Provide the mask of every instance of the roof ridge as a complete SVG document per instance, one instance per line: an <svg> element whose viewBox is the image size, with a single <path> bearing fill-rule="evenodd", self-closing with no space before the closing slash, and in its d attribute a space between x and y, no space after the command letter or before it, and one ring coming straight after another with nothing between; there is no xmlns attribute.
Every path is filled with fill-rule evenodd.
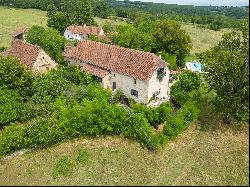
<svg viewBox="0 0 250 187"><path fill-rule="evenodd" d="M143 54L147 54L152 55L152 57L156 56L154 57L161 59L160 57L153 53L144 51L141 51L137 49L127 48L128 47L123 47L116 45L108 44L96 41L87 40L83 40L79 42L78 45L84 42L95 43L108 46L112 46L112 47L114 46L115 48L127 50L133 51Z"/></svg>

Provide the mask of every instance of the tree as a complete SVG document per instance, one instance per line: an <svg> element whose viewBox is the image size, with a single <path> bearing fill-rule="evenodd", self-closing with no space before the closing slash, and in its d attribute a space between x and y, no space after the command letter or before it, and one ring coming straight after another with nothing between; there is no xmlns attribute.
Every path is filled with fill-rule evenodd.
<svg viewBox="0 0 250 187"><path fill-rule="evenodd" d="M198 89L200 87L201 83L201 79L199 75L197 73L189 71L185 71L179 75L179 80L171 86L171 90L170 93L171 97L176 103L180 105L184 105L190 98L189 94L193 91Z"/></svg>
<svg viewBox="0 0 250 187"><path fill-rule="evenodd" d="M117 30L117 34L113 36L114 43L123 47L131 48L139 50L147 51L151 51L154 47L154 43L152 35L149 33L141 31L137 28L130 24L130 25L119 26Z"/></svg>
<svg viewBox="0 0 250 187"><path fill-rule="evenodd" d="M153 31L153 35L155 39L156 45L155 51L164 51L172 55L175 55L177 59L177 65L180 66L184 66L183 62L184 58L188 55L190 51L192 46L190 37L185 31L181 29L180 25L176 22L168 19L163 19L165 20L157 20Z"/></svg>
<svg viewBox="0 0 250 187"><path fill-rule="evenodd" d="M1 56L0 57L0 86L7 86L7 88L15 91L20 94L23 98L25 98L31 95L31 89L30 85L32 84L34 78L33 77L31 71L28 70L24 65L20 63L20 61L14 58L10 57L5 58Z"/></svg>
<svg viewBox="0 0 250 187"><path fill-rule="evenodd" d="M64 49L65 44L65 40L63 36L62 37L58 31L51 28L48 28L46 31L43 27L39 26L33 26L28 32L26 38L29 43L33 44L38 45L44 49L47 53L59 63L63 63L64 61L63 57L61 53Z"/></svg>
<svg viewBox="0 0 250 187"><path fill-rule="evenodd" d="M63 33L66 28L70 25L70 21L69 19L63 12L57 11L56 6L55 8L54 4L50 4L48 7L47 15L48 19L47 22L47 26L53 28L57 30L61 33Z"/></svg>
<svg viewBox="0 0 250 187"><path fill-rule="evenodd" d="M5 125L16 120L20 119L22 116L22 111L25 109L22 98L18 93L12 90L10 90L5 87L0 87L0 126L3 125Z"/></svg>
<svg viewBox="0 0 250 187"><path fill-rule="evenodd" d="M200 57L201 61L205 64L206 79L210 86L215 91L217 95L214 103L217 111L222 113L225 117L225 123L226 121L230 122L230 118L232 117L239 121L243 121L248 120L249 106L249 45L247 41L249 36L248 23L242 27L242 35L235 32L227 33L223 35L222 39L217 46L201 54Z"/></svg>
<svg viewBox="0 0 250 187"><path fill-rule="evenodd" d="M110 9L106 1L102 0L94 0L94 1L92 0L93 8L93 12L95 16L103 18L107 18L110 14Z"/></svg>
<svg viewBox="0 0 250 187"><path fill-rule="evenodd" d="M93 10L89 0L62 0L61 6L61 10L70 21L70 24L81 25L85 24L90 25L96 24L93 18Z"/></svg>

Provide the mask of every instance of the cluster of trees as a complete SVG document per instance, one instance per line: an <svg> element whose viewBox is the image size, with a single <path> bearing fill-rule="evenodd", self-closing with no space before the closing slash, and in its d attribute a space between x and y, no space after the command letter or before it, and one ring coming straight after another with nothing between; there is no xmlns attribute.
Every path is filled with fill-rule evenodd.
<svg viewBox="0 0 250 187"><path fill-rule="evenodd" d="M60 32L62 33L65 29L68 26L73 24L74 25L84 25L84 24L88 25L92 25L96 24L93 17L94 16L93 11L91 4L89 0L61 0L59 5L55 6L54 4L50 4L48 7L47 14L48 20L47 25L50 27L54 28Z"/></svg>
<svg viewBox="0 0 250 187"><path fill-rule="evenodd" d="M230 121L230 117L236 119L239 121L247 121L249 118L249 42L249 22L247 21L242 25L241 34L236 32L227 33L223 35L222 39L218 45L207 51L199 55L201 62L205 64L204 70L207 72L205 75L206 80L209 84L212 90L216 91L216 98L214 101L217 111L222 113L225 117L225 121Z"/></svg>
<svg viewBox="0 0 250 187"><path fill-rule="evenodd" d="M180 21L190 23L195 23L204 27L214 30L218 30L222 28L235 28L240 29L240 22L244 19L248 19L249 15L249 11L248 7L229 7L207 6L180 5L173 4L155 3L151 3L136 1L130 1L124 0L126 1L107 0L108 4L115 10L117 16L128 18L132 21L135 21L141 17L140 13L143 13L149 17L156 19L160 17L167 17L177 21Z"/></svg>
<svg viewBox="0 0 250 187"><path fill-rule="evenodd" d="M11 6L22 8L35 8L43 10L48 10L48 5L54 5L55 7L50 7L49 10L57 10L57 12L54 19L60 22L64 20L65 22L69 21L73 23L77 23L82 22L81 19L88 24L89 23L93 24L93 20L86 19L86 16L91 14L98 17L105 18L109 16L116 16L126 18L133 22L136 22L142 18L145 17L153 19L157 19L160 17L165 17L173 19L173 20L196 24L200 25L209 29L218 30L222 28L240 28L240 22L244 19L248 19L249 15L249 7L234 7L204 6L182 5L158 3L152 3L136 1L130 1L126 0L122 1L112 0L75 0L77 1L69 0L42 0L44 1L36 0L1 0L0 5ZM79 17L75 20L69 18L72 17Z"/></svg>
<svg viewBox="0 0 250 187"><path fill-rule="evenodd" d="M192 46L190 37L181 27L178 23L172 20L168 19L159 19L155 21L147 20L142 21L136 25L131 24L119 26L117 30L117 33L112 36L113 40L115 44L125 47L132 48L140 50L152 52L156 54L163 53L162 57L168 62L178 66L181 67L185 64L183 64L184 59L190 52Z"/></svg>

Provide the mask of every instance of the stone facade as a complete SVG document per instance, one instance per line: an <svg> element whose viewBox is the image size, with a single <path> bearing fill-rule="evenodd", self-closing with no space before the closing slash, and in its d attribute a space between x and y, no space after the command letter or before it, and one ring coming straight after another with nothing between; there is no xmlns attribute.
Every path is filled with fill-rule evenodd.
<svg viewBox="0 0 250 187"><path fill-rule="evenodd" d="M70 40L76 40L80 41L86 39L88 39L88 35L91 34L93 34L99 36L104 36L105 34L103 30L103 29L100 28L100 32L99 30L98 33L94 32L92 33L89 31L88 31L85 33L84 33L79 30L79 32L78 33L74 32L71 31L69 27L69 29L67 28L64 33L64 35L65 39ZM83 29L87 27L90 28L87 26L82 26L82 30ZM79 25L78 27L80 27Z"/></svg>
<svg viewBox="0 0 250 187"><path fill-rule="evenodd" d="M33 72L38 73L44 73L51 69L55 68L57 65L57 63L51 59L52 58L48 55L42 50L40 50L35 62L34 63L31 69Z"/></svg>
<svg viewBox="0 0 250 187"><path fill-rule="evenodd" d="M68 40L80 40L87 39L87 35L77 34L75 34L68 30L65 30L64 35L64 37Z"/></svg>
<svg viewBox="0 0 250 187"><path fill-rule="evenodd" d="M165 69L165 75L161 81L157 78L157 70L153 73L152 77L147 81L136 79L132 77L115 72L111 71L111 73L100 80L102 80L103 81L99 83L103 88L107 89L111 89L113 91L121 90L126 96L133 99L138 102L146 104L150 101L150 99L154 97L154 94L158 92L157 98L161 99L167 99L169 96L169 75L170 71L166 66ZM67 59L67 60L70 64L77 65L81 65L84 63L83 62L72 60L74 59ZM137 91L138 95L139 96L132 95L131 89ZM115 88L113 87L114 85L115 83Z"/></svg>

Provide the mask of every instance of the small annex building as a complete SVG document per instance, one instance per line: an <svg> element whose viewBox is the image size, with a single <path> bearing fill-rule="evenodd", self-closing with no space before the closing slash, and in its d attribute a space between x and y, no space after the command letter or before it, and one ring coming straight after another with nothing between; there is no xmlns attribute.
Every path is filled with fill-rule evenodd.
<svg viewBox="0 0 250 187"><path fill-rule="evenodd" d="M12 43L10 47L4 52L1 54L5 57L10 56L14 57L20 60L21 63L23 64L33 72L36 73L44 73L51 69L55 68L58 64L53 60L51 58L41 47L34 45L32 45L21 40L17 39L15 39Z"/></svg>

